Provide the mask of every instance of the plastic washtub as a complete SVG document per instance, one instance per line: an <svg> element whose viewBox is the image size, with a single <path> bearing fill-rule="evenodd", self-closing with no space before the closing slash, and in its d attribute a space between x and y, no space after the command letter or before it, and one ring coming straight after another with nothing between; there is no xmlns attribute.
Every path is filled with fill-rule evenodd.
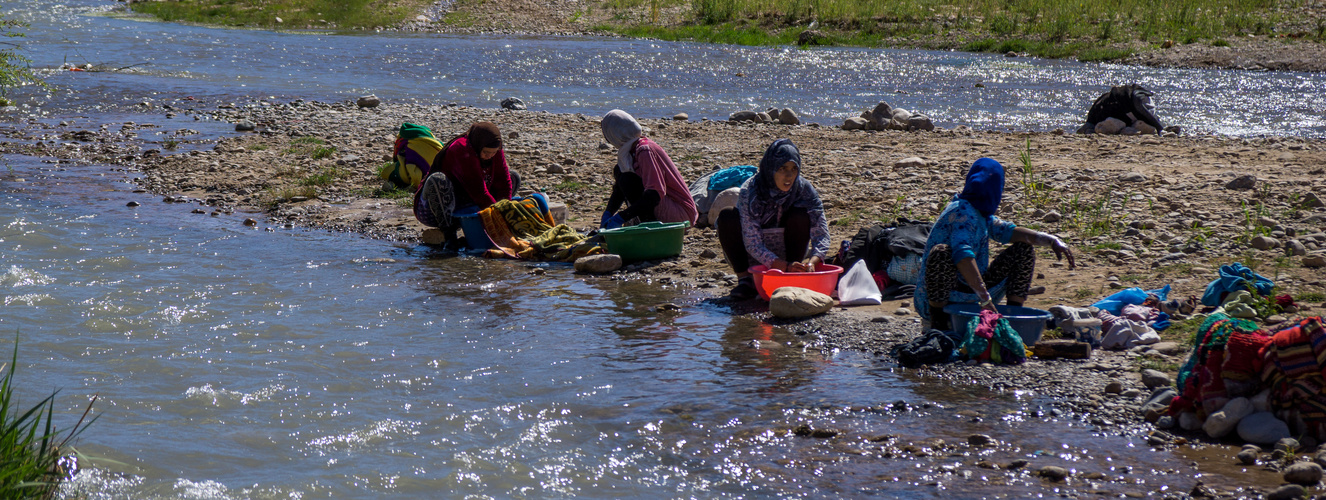
<svg viewBox="0 0 1326 500"><path fill-rule="evenodd" d="M782 287L800 287L832 296L836 288L839 276L844 271L841 267L828 264L819 264L816 272L784 272L770 269L762 264L748 268L754 278L755 285L761 299L768 301L775 290Z"/></svg>
<svg viewBox="0 0 1326 500"><path fill-rule="evenodd" d="M1018 306L996 305L996 309L1008 320L1010 325L1022 338L1024 344L1030 347L1040 340L1047 322L1053 316L1047 311L1033 308ZM945 306L943 311L950 314L951 324L956 334L961 338L965 338L968 328L968 322L973 318L979 316L981 308L978 304L964 303L956 303Z"/></svg>
<svg viewBox="0 0 1326 500"><path fill-rule="evenodd" d="M636 261L656 259L679 255L682 249L685 230L691 224L687 221L674 223L646 222L633 226L604 230L599 233L603 235L606 249L609 253L619 255L623 261Z"/></svg>
<svg viewBox="0 0 1326 500"><path fill-rule="evenodd" d="M477 212L477 207L469 207L456 212L452 215L459 220L461 228L465 236L467 246L471 249L481 251L495 247L488 236L484 227L482 221Z"/></svg>

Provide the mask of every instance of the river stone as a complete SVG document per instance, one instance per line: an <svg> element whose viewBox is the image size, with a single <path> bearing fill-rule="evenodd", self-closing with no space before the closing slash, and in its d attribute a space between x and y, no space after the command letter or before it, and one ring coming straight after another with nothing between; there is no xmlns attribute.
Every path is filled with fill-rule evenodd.
<svg viewBox="0 0 1326 500"><path fill-rule="evenodd" d="M1235 458L1244 465L1255 465L1258 454L1256 451L1249 449L1242 449L1237 454Z"/></svg>
<svg viewBox="0 0 1326 500"><path fill-rule="evenodd" d="M1297 239L1290 239L1286 245L1286 255L1291 256L1303 256L1307 254L1307 250L1305 245Z"/></svg>
<svg viewBox="0 0 1326 500"><path fill-rule="evenodd" d="M601 254L582 257L576 260L574 264L574 269L578 272L597 274L609 273L617 270L622 267L622 260L619 255L611 254Z"/></svg>
<svg viewBox="0 0 1326 500"><path fill-rule="evenodd" d="M1170 402L1177 396L1177 392L1174 388L1167 386L1163 386L1155 389L1151 395L1141 408L1143 414L1146 420L1150 422L1155 422L1167 412Z"/></svg>
<svg viewBox="0 0 1326 500"><path fill-rule="evenodd" d="M827 312L833 307L833 299L825 294L799 287L781 287L774 291L769 302L769 310L774 316L784 318L797 318L813 316Z"/></svg>
<svg viewBox="0 0 1326 500"><path fill-rule="evenodd" d="M1305 194L1302 205L1309 208L1317 208L1326 207L1326 203L1321 200L1316 193L1310 191Z"/></svg>
<svg viewBox="0 0 1326 500"><path fill-rule="evenodd" d="M773 121L773 117L771 117L769 113L763 112L756 112L758 123L769 123Z"/></svg>
<svg viewBox="0 0 1326 500"><path fill-rule="evenodd" d="M1172 429L1176 425L1173 417L1168 415L1164 415L1155 421L1155 426L1159 429L1167 430Z"/></svg>
<svg viewBox="0 0 1326 500"><path fill-rule="evenodd" d="M1242 419L1238 424L1237 429L1239 437L1248 443L1267 444L1276 443L1282 439L1290 436L1290 432L1286 423L1278 419L1271 412L1255 412Z"/></svg>
<svg viewBox="0 0 1326 500"><path fill-rule="evenodd" d="M1123 386L1122 382L1115 380L1117 381L1111 381L1106 384L1104 391L1107 394L1120 394L1123 390Z"/></svg>
<svg viewBox="0 0 1326 500"><path fill-rule="evenodd" d="M1179 414L1179 424L1180 428L1190 431L1195 431L1202 428L1202 421L1194 412L1186 411Z"/></svg>
<svg viewBox="0 0 1326 500"><path fill-rule="evenodd" d="M374 108L381 104L381 100L376 95L370 94L368 95L361 96L357 99L356 104L359 108Z"/></svg>
<svg viewBox="0 0 1326 500"><path fill-rule="evenodd" d="M844 130L864 130L867 124L867 120L859 117L846 118L841 128Z"/></svg>
<svg viewBox="0 0 1326 500"><path fill-rule="evenodd" d="M1124 182L1147 182L1147 177L1143 174L1136 172L1128 172L1121 175L1119 179Z"/></svg>
<svg viewBox="0 0 1326 500"><path fill-rule="evenodd" d="M1291 437L1284 437L1277 441L1274 446L1275 450L1282 451L1289 453L1295 453L1301 449L1303 449L1298 440Z"/></svg>
<svg viewBox="0 0 1326 500"><path fill-rule="evenodd" d="M681 112L683 113L678 113L673 116L673 119L676 120L681 121L685 121L689 119L689 115L687 113Z"/></svg>
<svg viewBox="0 0 1326 500"><path fill-rule="evenodd" d="M1123 121L1116 118L1108 118L1096 124L1095 123L1094 132L1098 134L1115 135L1119 133L1126 125Z"/></svg>
<svg viewBox="0 0 1326 500"><path fill-rule="evenodd" d="M1043 216L1042 217L1042 221L1048 223L1053 223L1058 222L1062 219L1062 215L1056 210L1052 210Z"/></svg>
<svg viewBox="0 0 1326 500"><path fill-rule="evenodd" d="M1254 248L1262 250L1277 248L1280 246L1280 242L1276 238L1260 235L1251 240L1250 245Z"/></svg>
<svg viewBox="0 0 1326 500"><path fill-rule="evenodd" d="M746 110L748 111L740 111L733 113L728 117L730 121L744 122L745 121L759 121L758 112Z"/></svg>
<svg viewBox="0 0 1326 500"><path fill-rule="evenodd" d="M505 109L512 110L526 110L527 108L523 100L515 97L508 97L500 101L500 106Z"/></svg>
<svg viewBox="0 0 1326 500"><path fill-rule="evenodd" d="M1127 126L1120 130L1118 134L1125 136L1134 136L1140 134L1139 130L1131 126Z"/></svg>
<svg viewBox="0 0 1326 500"><path fill-rule="evenodd" d="M801 122L799 117L795 112L795 111L789 108L783 108L779 113L778 118L778 122L785 125L799 125Z"/></svg>
<svg viewBox="0 0 1326 500"><path fill-rule="evenodd" d="M1154 127L1147 123L1142 121L1135 121L1133 126L1139 133L1147 135L1158 135L1159 131Z"/></svg>
<svg viewBox="0 0 1326 500"><path fill-rule="evenodd" d="M1240 421L1253 412L1252 404L1247 398L1240 397L1231 400L1220 410L1210 415L1203 424L1202 428L1210 437L1221 438L1233 432Z"/></svg>
<svg viewBox="0 0 1326 500"><path fill-rule="evenodd" d="M996 441L991 436L983 434L973 434L968 437L968 444L972 446L987 446L992 444Z"/></svg>
<svg viewBox="0 0 1326 500"><path fill-rule="evenodd" d="M557 163L553 163L546 166L546 172L550 174L563 174L566 172L565 168L561 165Z"/></svg>
<svg viewBox="0 0 1326 500"><path fill-rule="evenodd" d="M1168 375L1157 370L1151 369L1146 369L1141 372L1142 380L1143 385L1150 389L1155 389L1159 387L1171 385L1171 381Z"/></svg>
<svg viewBox="0 0 1326 500"><path fill-rule="evenodd" d="M1094 132L1095 125L1090 123L1085 123L1075 131L1076 134L1086 135L1089 134L1093 134Z"/></svg>
<svg viewBox="0 0 1326 500"><path fill-rule="evenodd" d="M922 158L913 156L905 158L896 162L894 166L895 169L927 168L928 162Z"/></svg>
<svg viewBox="0 0 1326 500"><path fill-rule="evenodd" d="M1188 351L1182 345L1176 342L1169 341L1165 342L1160 342L1152 345L1150 349L1165 355L1174 355L1186 353Z"/></svg>
<svg viewBox="0 0 1326 500"><path fill-rule="evenodd" d="M1326 267L1326 255L1322 254L1314 254L1303 257L1302 264L1304 267L1315 268Z"/></svg>
<svg viewBox="0 0 1326 500"><path fill-rule="evenodd" d="M1307 497L1307 491L1303 486L1296 484L1284 484L1267 493L1266 500L1288 500L1301 499Z"/></svg>
<svg viewBox="0 0 1326 500"><path fill-rule="evenodd" d="M1234 190L1243 190L1255 188L1257 180L1255 176L1251 175L1243 175L1237 177L1226 184L1224 188Z"/></svg>
<svg viewBox="0 0 1326 500"><path fill-rule="evenodd" d="M1038 470L1038 474L1042 477L1054 482L1062 481L1069 475L1069 471L1063 467L1053 466L1045 466Z"/></svg>
<svg viewBox="0 0 1326 500"><path fill-rule="evenodd" d="M828 40L827 36L821 31L813 29L807 29L798 34L798 45L820 45Z"/></svg>
<svg viewBox="0 0 1326 500"><path fill-rule="evenodd" d="M918 130L933 131L935 127L934 127L932 119L926 115L921 113L915 113L907 119L908 130L914 131Z"/></svg>
<svg viewBox="0 0 1326 500"><path fill-rule="evenodd" d="M880 101L869 113L869 119L882 127L892 120L892 107L886 102Z"/></svg>
<svg viewBox="0 0 1326 500"><path fill-rule="evenodd" d="M911 111L901 108L893 108L890 123L894 127L906 126L912 115Z"/></svg>
<svg viewBox="0 0 1326 500"><path fill-rule="evenodd" d="M1326 465L1326 450L1319 450L1314 456L1313 461L1320 465Z"/></svg>
<svg viewBox="0 0 1326 500"><path fill-rule="evenodd" d="M255 130L256 126L253 122L247 120L243 120L235 123L235 131L251 131Z"/></svg>
<svg viewBox="0 0 1326 500"><path fill-rule="evenodd" d="M1300 461L1291 465L1284 470L1284 480L1289 483L1307 486L1313 486L1319 483L1322 477L1323 471L1322 466L1312 462Z"/></svg>
<svg viewBox="0 0 1326 500"><path fill-rule="evenodd" d="M1270 400L1269 402L1270 394L1270 389L1264 389L1250 399L1256 412L1267 412L1271 411Z"/></svg>

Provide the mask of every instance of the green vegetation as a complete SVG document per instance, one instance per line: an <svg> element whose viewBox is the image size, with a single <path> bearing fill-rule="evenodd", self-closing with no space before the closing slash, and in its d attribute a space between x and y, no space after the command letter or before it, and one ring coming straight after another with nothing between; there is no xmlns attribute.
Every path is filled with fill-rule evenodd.
<svg viewBox="0 0 1326 500"><path fill-rule="evenodd" d="M310 175L301 180L300 184L304 186L329 186L336 180L350 176L347 170L334 166L324 168L318 172Z"/></svg>
<svg viewBox="0 0 1326 500"><path fill-rule="evenodd" d="M1296 296L1296 300L1299 302L1309 304L1314 304L1326 302L1326 293L1318 291L1314 291L1310 292L1299 292Z"/></svg>
<svg viewBox="0 0 1326 500"><path fill-rule="evenodd" d="M831 225L840 226L851 226L856 224L869 210L869 209L864 208L851 211L850 213L840 218L833 221Z"/></svg>
<svg viewBox="0 0 1326 500"><path fill-rule="evenodd" d="M401 189L388 182L371 192L370 196L377 198L383 198L391 200L398 206L406 208L413 208L413 202L414 194L411 190L405 189Z"/></svg>
<svg viewBox="0 0 1326 500"><path fill-rule="evenodd" d="M576 181L564 181L548 189L550 192L563 191L570 191L572 192L581 190L589 186L589 184Z"/></svg>
<svg viewBox="0 0 1326 500"><path fill-rule="evenodd" d="M150 15L165 21L243 27L306 29L312 28L369 29L396 25L404 20L412 18L433 2L426 0L401 0L388 2L371 0L187 0L162 2L135 2L130 6L134 12Z"/></svg>
<svg viewBox="0 0 1326 500"><path fill-rule="evenodd" d="M30 59L18 53L22 46L12 42L4 42L0 49L0 106L8 106L14 104L7 96L9 91L20 86L32 84L44 87L48 87L46 83L30 69ZM7 19L0 18L0 35L9 38L21 38L26 35L19 29L27 27L25 23Z"/></svg>
<svg viewBox="0 0 1326 500"><path fill-rule="evenodd" d="M1077 288L1074 293L1074 298L1078 300L1088 299L1092 297L1097 294L1093 290L1086 288Z"/></svg>
<svg viewBox="0 0 1326 500"><path fill-rule="evenodd" d="M84 431L96 418L87 421L92 402L77 423L65 432L54 427L54 393L24 411L14 395L14 378L17 367L17 339L13 356L0 382L0 498L49 498L71 471L65 470L61 462L63 456L78 453L69 446L69 442Z"/></svg>
<svg viewBox="0 0 1326 500"><path fill-rule="evenodd" d="M320 138L311 136L303 136L295 139L291 141L292 146L285 149L282 154L287 154L306 155L315 160L327 158L334 154L338 150L334 147L330 146L325 146L326 141Z"/></svg>
<svg viewBox="0 0 1326 500"><path fill-rule="evenodd" d="M169 150L173 150L177 148L180 143L177 139L172 138L164 141L163 144L163 148Z"/></svg>

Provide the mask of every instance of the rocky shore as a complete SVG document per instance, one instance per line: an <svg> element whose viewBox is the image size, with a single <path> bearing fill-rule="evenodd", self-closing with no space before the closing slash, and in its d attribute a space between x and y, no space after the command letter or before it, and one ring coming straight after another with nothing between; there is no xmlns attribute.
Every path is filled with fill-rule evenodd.
<svg viewBox="0 0 1326 500"><path fill-rule="evenodd" d="M1322 314L1326 281L1326 142L1321 139L1073 135L1060 131L1041 133L979 132L964 127L935 131L845 130L833 125L684 120L679 117L640 117L647 135L664 147L689 181L722 167L756 163L766 144L788 136L803 150L804 174L823 195L833 241L843 241L866 225L902 216L931 220L960 188L966 167L979 156L994 157L1010 170L1001 217L1066 237L1078 255L1079 268L1070 272L1047 251L1038 255L1036 284L1046 288L1027 303L1042 308L1057 304L1084 305L1124 287L1173 285L1175 297L1199 296L1219 265L1239 261L1276 280L1281 292L1304 298L1301 315ZM524 189L541 191L568 206L567 223L581 232L594 228L606 198L615 151L604 143L596 116L435 105L255 101L246 103L144 102L140 121L99 125L30 123L0 129L6 138L0 152L59 158L63 163L104 164L133 171L141 190L156 196L141 203L188 203L200 217L226 217L240 225L324 228L415 245L423 228L400 197L384 191L376 172L388 159L397 127L405 121L426 125L445 138L461 133L474 121L495 121L505 134L510 166L524 176ZM1090 360L1034 360L1017 367L953 364L907 371L909 377L1035 394L1054 400L1056 416L1069 416L1113 433L1145 434L1153 447L1187 446L1205 441L1152 429L1140 411L1154 387L1143 381L1143 366L1172 372L1187 356L1186 339L1172 338L1175 343L1123 352L1096 352ZM858 350L883 355L918 332L918 321L907 300L877 306L839 309L809 320L769 320L797 333L810 348ZM609 276L584 275L584 279L630 279L688 287L739 314L768 316L758 303L731 304L723 297L735 281L710 227L689 230L682 256L632 264ZM236 124L244 132L212 142L188 128L194 119ZM1018 155L1026 149L1031 169L1023 170ZM569 267L541 271L573 273Z"/></svg>

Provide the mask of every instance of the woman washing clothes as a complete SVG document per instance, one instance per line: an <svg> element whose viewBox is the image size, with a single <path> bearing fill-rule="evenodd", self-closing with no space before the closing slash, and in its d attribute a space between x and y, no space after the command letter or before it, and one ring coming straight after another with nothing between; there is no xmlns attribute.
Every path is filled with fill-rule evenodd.
<svg viewBox="0 0 1326 500"><path fill-rule="evenodd" d="M511 199L519 190L520 176L508 168L500 132L495 123L479 122L472 125L467 133L450 141L440 154L440 163L432 166L415 197L415 214L422 224L442 229L449 242L455 242L459 222L453 214L484 209L500 200Z"/></svg>
<svg viewBox="0 0 1326 500"><path fill-rule="evenodd" d="M605 140L618 148L618 159L613 171L614 182L607 206L601 218L601 229L617 228L633 221L643 222L656 221L668 223L687 222L694 226L698 217L698 211L687 184L671 159L658 144L642 136L642 127L631 115L621 110L612 110L603 117L601 124ZM622 209L624 203L628 208Z"/></svg>
<svg viewBox="0 0 1326 500"><path fill-rule="evenodd" d="M725 209L719 214L716 225L721 247L739 279L737 285L728 295L735 300L747 300L758 295L749 268L753 260L770 268L786 272L812 272L824 259L829 249L828 225L824 215L822 202L816 190L800 173L802 162L797 148L789 139L778 139L767 148L759 165L757 173L742 184L737 207Z"/></svg>
<svg viewBox="0 0 1326 500"><path fill-rule="evenodd" d="M994 303L1006 296L1008 305L1021 306L1026 300L1034 272L1035 258L1034 245L1049 246L1060 260L1066 256L1070 270L1076 267L1072 251L1061 239L1050 234L1016 226L995 216L1002 198L1005 177L1003 166L991 158L982 158L974 162L967 174L964 188L938 217L928 238L922 260L922 269L914 299L918 314L935 329L952 330L948 316L942 309L950 302L978 303L984 309L996 310ZM991 261L989 257L989 243L991 239L1005 244L1012 243Z"/></svg>

